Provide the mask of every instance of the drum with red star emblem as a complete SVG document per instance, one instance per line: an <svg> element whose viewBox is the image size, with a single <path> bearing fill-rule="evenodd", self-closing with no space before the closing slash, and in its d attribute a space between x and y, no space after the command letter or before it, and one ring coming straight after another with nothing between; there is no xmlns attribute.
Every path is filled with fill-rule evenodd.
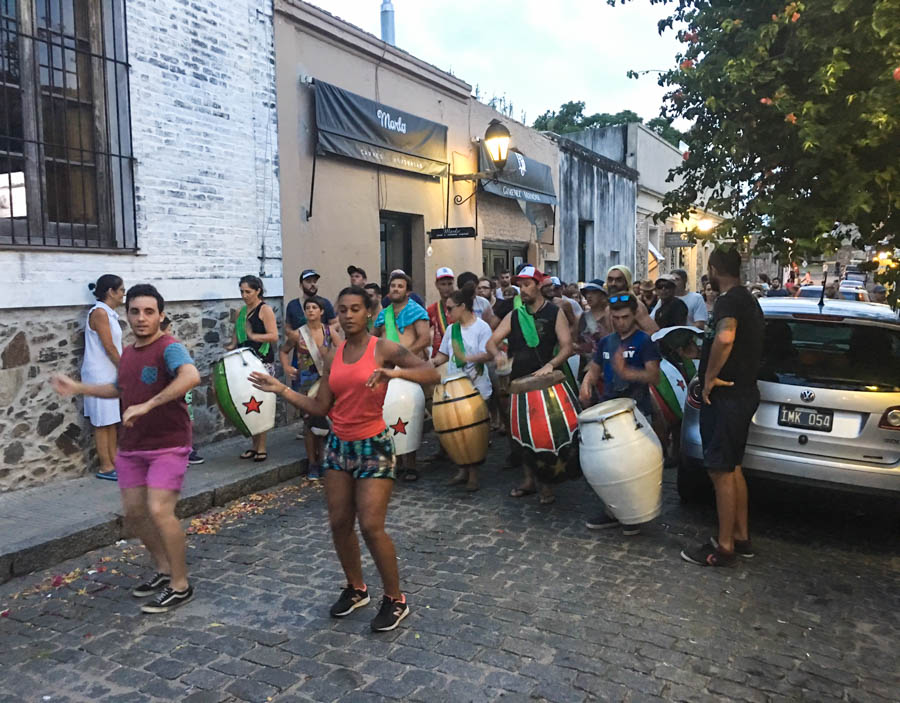
<svg viewBox="0 0 900 703"><path fill-rule="evenodd" d="M252 436L268 431L274 427L276 408L276 394L260 391L252 386L247 377L254 371L266 373L266 369L261 359L250 348L240 348L227 353L213 365L213 385L218 405L225 418L246 436Z"/></svg>
<svg viewBox="0 0 900 703"><path fill-rule="evenodd" d="M403 379L395 378L388 383L383 406L383 418L394 443L395 455L399 456L416 451L421 443L424 421L425 399L424 393L420 385Z"/></svg>

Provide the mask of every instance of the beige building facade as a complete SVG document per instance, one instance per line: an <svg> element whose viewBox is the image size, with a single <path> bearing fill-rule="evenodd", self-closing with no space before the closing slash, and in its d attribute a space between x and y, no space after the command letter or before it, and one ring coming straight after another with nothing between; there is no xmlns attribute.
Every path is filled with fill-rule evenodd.
<svg viewBox="0 0 900 703"><path fill-rule="evenodd" d="M557 258L554 244L555 212L552 206L530 208L529 217L517 199L483 192L478 181L457 178L479 172L480 140L492 119L500 119L511 132L510 148L549 168L554 185L558 180L556 149L550 140L473 99L470 85L319 9L298 0L276 0L274 24L285 298L299 295L299 272L310 267L320 273L320 293L332 299L348 284L347 265L365 268L370 282L382 283L393 268L402 268L413 277L414 289L430 301L437 298L433 283L436 270L446 265L456 271L491 272L500 259L511 268L520 259L541 265ZM474 228L478 236L447 239L431 237L448 228ZM333 99L329 104L335 115L324 115L323 85ZM429 138L407 148L416 129ZM378 114L374 129L361 124Z"/></svg>

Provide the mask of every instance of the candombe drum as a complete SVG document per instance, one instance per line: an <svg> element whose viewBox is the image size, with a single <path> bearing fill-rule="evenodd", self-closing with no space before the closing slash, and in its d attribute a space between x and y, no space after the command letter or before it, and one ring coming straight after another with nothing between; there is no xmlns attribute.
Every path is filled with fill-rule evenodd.
<svg viewBox="0 0 900 703"><path fill-rule="evenodd" d="M396 455L403 455L416 451L421 443L424 421L425 399L423 391L420 385L406 380L394 378L388 384L383 407L383 418L393 440Z"/></svg>
<svg viewBox="0 0 900 703"><path fill-rule="evenodd" d="M435 387L432 399L432 415L435 431L442 446L455 464L462 466L483 463L487 453L490 430L490 416L486 403L465 372L450 373L442 379L442 383Z"/></svg>
<svg viewBox="0 0 900 703"><path fill-rule="evenodd" d="M641 524L658 516L661 512L663 456L661 445L645 416L636 408L633 400L628 397L607 401L582 412L578 419L580 431L580 457L581 467L587 481L605 504L612 515L623 524Z"/></svg>
<svg viewBox="0 0 900 703"><path fill-rule="evenodd" d="M510 385L510 435L523 449L523 464L534 472L541 483L557 483L581 475L578 467L577 420L580 406L576 395L564 380L565 376L560 370L540 377L531 375L514 380Z"/></svg>
<svg viewBox="0 0 900 703"><path fill-rule="evenodd" d="M218 405L225 418L245 436L252 436L268 431L274 427L276 410L276 394L261 391L253 387L247 377L253 372L266 373L266 368L258 356L249 348L241 348L226 353L213 367L213 384Z"/></svg>

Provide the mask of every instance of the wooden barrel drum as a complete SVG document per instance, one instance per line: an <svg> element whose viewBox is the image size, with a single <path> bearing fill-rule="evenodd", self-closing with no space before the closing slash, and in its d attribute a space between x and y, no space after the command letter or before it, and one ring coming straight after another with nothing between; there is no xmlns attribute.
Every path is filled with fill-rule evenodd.
<svg viewBox="0 0 900 703"><path fill-rule="evenodd" d="M490 417L486 403L467 375L462 372L446 376L433 392L432 412L434 429L442 446L455 464L462 466L483 463L487 453L490 429Z"/></svg>

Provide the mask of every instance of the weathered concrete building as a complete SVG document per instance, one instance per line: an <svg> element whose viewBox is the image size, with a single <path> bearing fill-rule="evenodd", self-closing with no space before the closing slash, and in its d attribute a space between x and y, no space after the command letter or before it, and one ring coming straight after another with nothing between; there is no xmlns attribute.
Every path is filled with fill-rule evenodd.
<svg viewBox="0 0 900 703"><path fill-rule="evenodd" d="M567 138L555 137L559 150L560 178L559 208L561 243L560 277L567 281L584 281L596 278L604 278L609 267L616 264L625 264L634 270L636 257L635 236L635 208L638 174L635 170L590 150Z"/></svg>
<svg viewBox="0 0 900 703"><path fill-rule="evenodd" d="M0 303L0 448L0 491L81 475L94 467L92 432L81 411L81 400L59 399L49 387L49 376L57 371L77 375L81 363L85 317L92 298L86 285L105 273L119 274L128 284L154 282L166 299L174 330L193 353L205 381L194 393L197 442L201 445L228 432L214 406L208 380L211 365L232 333L231 315L239 308L238 277L248 273L261 274L276 309L282 292L280 220L271 3L254 0L215 0L193 5L174 0L140 0L124 1L26 0L15 3L0 49L0 97L10 121L0 124L0 264L7 285Z"/></svg>
<svg viewBox="0 0 900 703"><path fill-rule="evenodd" d="M591 150L638 172L637 209L635 233L635 250L636 256L634 274L636 279L655 278L658 273L680 268L687 270L689 275L689 288L697 290L711 250L711 245L701 244L667 246L667 232L670 244L680 238L680 233L692 230L702 221L714 227L722 219L714 213L698 210L687 223L674 218L663 222L654 222L653 217L662 210L664 194L677 184L667 181L669 172L680 164L683 158L680 150L643 125L631 124L586 130L565 136Z"/></svg>

